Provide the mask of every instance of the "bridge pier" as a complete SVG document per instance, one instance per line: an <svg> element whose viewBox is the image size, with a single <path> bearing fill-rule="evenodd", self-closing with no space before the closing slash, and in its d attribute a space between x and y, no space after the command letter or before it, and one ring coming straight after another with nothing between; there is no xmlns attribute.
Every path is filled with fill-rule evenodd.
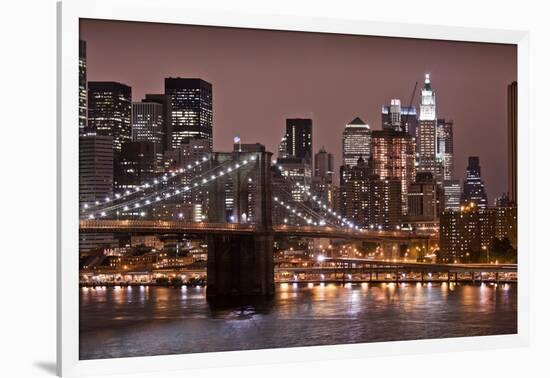
<svg viewBox="0 0 550 378"><path fill-rule="evenodd" d="M209 188L209 197L208 217L211 222L254 223L254 232L246 234L212 234L207 236L208 251L207 272L207 297L250 296L274 296L273 242L274 236L271 217L272 202L270 176L271 153L265 151L265 147L256 150L246 152L236 151L229 153L214 153L211 157L211 165L219 165L228 161L241 163L246 159L248 163L247 168L226 173L223 179L217 178ZM229 194L232 198L232 209L227 209ZM232 217L227 220L228 210L231 211ZM248 217L251 208L253 212ZM231 188L230 195L227 188Z"/></svg>

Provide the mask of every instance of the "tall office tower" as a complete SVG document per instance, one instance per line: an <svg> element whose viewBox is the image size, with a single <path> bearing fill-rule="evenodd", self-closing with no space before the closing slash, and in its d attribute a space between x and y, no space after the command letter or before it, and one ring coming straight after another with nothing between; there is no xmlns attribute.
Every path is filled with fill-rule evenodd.
<svg viewBox="0 0 550 378"><path fill-rule="evenodd" d="M87 114L88 110L87 103L87 69L86 46L86 41L82 40L79 40L79 135L84 135L87 131Z"/></svg>
<svg viewBox="0 0 550 378"><path fill-rule="evenodd" d="M358 117L357 117L346 125L342 135L342 164L351 167L355 166L359 158L362 157L365 161L369 161L371 154L371 142L372 132L369 126Z"/></svg>
<svg viewBox="0 0 550 378"><path fill-rule="evenodd" d="M436 159L437 145L437 127L436 110L435 93L431 86L429 74L426 74L424 86L421 90L421 97L419 123L416 134L419 159L418 160L418 172L430 172L437 178L438 168Z"/></svg>
<svg viewBox="0 0 550 378"><path fill-rule="evenodd" d="M142 100L142 102L136 102L132 103L132 142L151 142L154 149L153 152L156 158L157 164L156 164L159 170L162 166L165 141L164 112L163 105L157 102L150 102L146 100Z"/></svg>
<svg viewBox="0 0 550 378"><path fill-rule="evenodd" d="M97 201L104 202L106 198L112 198L113 192L113 160L112 137L108 136L85 135L79 138L79 198L82 208L85 204L92 205Z"/></svg>
<svg viewBox="0 0 550 378"><path fill-rule="evenodd" d="M466 172L466 179L464 182L464 187L462 197L462 203L474 203L478 208L485 209L488 205L487 197L484 184L481 178L481 168L479 162L479 157L475 156L468 157L468 164Z"/></svg>
<svg viewBox="0 0 550 378"><path fill-rule="evenodd" d="M450 263L458 262L471 263L481 262L485 261L492 240L495 234L494 229L494 216L490 210L477 207L475 203L470 205L462 206L459 211L449 210L442 212L440 219L440 250L438 258L441 262Z"/></svg>
<svg viewBox="0 0 550 378"><path fill-rule="evenodd" d="M363 158L359 158L357 163L354 167L349 167L349 179L341 186L340 193L341 197L340 210L345 217L350 220L356 225L365 228L388 229L393 229L400 224L402 219L401 208L401 182L397 179L382 179L377 175L373 174L373 170L369 163L365 162Z"/></svg>
<svg viewBox="0 0 550 378"><path fill-rule="evenodd" d="M304 159L306 163L311 164L313 156L312 149L312 120L307 118L295 118L293 119L286 119L286 145L288 157L292 157L302 159Z"/></svg>
<svg viewBox="0 0 550 378"><path fill-rule="evenodd" d="M334 166L334 155L328 152L322 147L315 155L315 171L314 175L320 177L324 179L328 182L333 182Z"/></svg>
<svg viewBox="0 0 550 378"><path fill-rule="evenodd" d="M453 174L454 165L453 154L453 120L437 119L437 151L436 158L439 168L438 174L436 177L437 184L441 185L444 180L453 180Z"/></svg>
<svg viewBox="0 0 550 378"><path fill-rule="evenodd" d="M408 220L412 222L421 221L435 221L438 217L438 212L437 185L431 173L427 172L417 173L415 182L410 185L408 193Z"/></svg>
<svg viewBox="0 0 550 378"><path fill-rule="evenodd" d="M515 81L508 85L508 164L508 187L509 197L512 202L517 204L518 197L517 196L517 136L518 114L518 91L517 82Z"/></svg>
<svg viewBox="0 0 550 378"><path fill-rule="evenodd" d="M133 190L138 188L148 182L152 181L158 172L160 167L158 157L158 147L155 142L147 141L132 141L124 143L119 158L119 163L115 166L114 187L116 192L122 192L126 190Z"/></svg>
<svg viewBox="0 0 550 378"><path fill-rule="evenodd" d="M401 106L401 101L398 99L391 99L390 104L382 106L381 117L382 115L382 129L390 129L398 131L407 131L411 136L415 137L418 120L415 106Z"/></svg>
<svg viewBox="0 0 550 378"><path fill-rule="evenodd" d="M403 131L385 130L376 130L372 132L372 151L373 173L379 176L382 180L391 179L397 179L401 181L402 207L402 214L407 215L407 199L408 189L411 183L414 182L416 173L415 166L415 148L414 139L407 133Z"/></svg>
<svg viewBox="0 0 550 378"><path fill-rule="evenodd" d="M163 113L162 112L163 124L163 129L164 139L162 148L164 152L171 149L172 133L172 117L172 109L171 104L170 97L164 94L146 94L144 100L141 101L145 102L156 103L162 105Z"/></svg>
<svg viewBox="0 0 550 378"><path fill-rule="evenodd" d="M116 152L120 152L124 143L131 140L131 87L117 82L88 82L88 128L90 132L98 135L111 136L113 139L113 147Z"/></svg>
<svg viewBox="0 0 550 378"><path fill-rule="evenodd" d="M462 192L462 188L459 180L447 180L442 183L443 211L450 210L459 211L460 207Z"/></svg>
<svg viewBox="0 0 550 378"><path fill-rule="evenodd" d="M80 207L82 215L87 214L88 211L96 205L96 200L102 203L107 199L111 199L113 195L113 146L112 137L106 136L84 135L79 137L79 197ZM117 243L112 234L95 234L79 233L79 251L82 256L104 246L115 247Z"/></svg>
<svg viewBox="0 0 550 378"><path fill-rule="evenodd" d="M212 86L210 83L198 78L165 78L165 94L169 96L171 107L171 149L178 148L181 143L187 138L207 139L212 149L213 137L213 99Z"/></svg>
<svg viewBox="0 0 550 378"><path fill-rule="evenodd" d="M336 205L335 195L337 195L335 186L333 182L334 170L334 156L322 147L315 155L314 174L312 178L311 188L311 192L332 209L334 209ZM324 210L321 205L318 210Z"/></svg>

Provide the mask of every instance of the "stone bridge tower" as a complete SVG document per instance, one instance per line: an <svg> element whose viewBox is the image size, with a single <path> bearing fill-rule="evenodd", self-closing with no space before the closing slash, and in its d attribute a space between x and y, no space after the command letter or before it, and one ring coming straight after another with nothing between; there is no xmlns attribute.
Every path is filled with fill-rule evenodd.
<svg viewBox="0 0 550 378"><path fill-rule="evenodd" d="M253 225L254 233L230 234L213 234L207 236L208 251L207 272L207 297L243 296L269 296L274 294L273 249L272 205L270 164L272 154L260 145L239 145L232 153L212 153L210 157L211 167L247 162L246 166L236 169L211 183L208 189L208 221L218 223L239 223Z"/></svg>

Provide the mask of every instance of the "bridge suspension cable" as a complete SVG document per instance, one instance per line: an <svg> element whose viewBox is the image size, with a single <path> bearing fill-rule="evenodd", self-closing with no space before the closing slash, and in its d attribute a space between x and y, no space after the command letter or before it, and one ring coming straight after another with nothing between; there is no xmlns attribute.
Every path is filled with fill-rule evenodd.
<svg viewBox="0 0 550 378"><path fill-rule="evenodd" d="M208 157L204 157L201 159L196 161L192 164L188 164L185 168L181 168L171 172L163 174L154 178L151 182L147 182L136 187L133 191L128 189L121 193L117 193L112 197L107 197L102 201L96 201L92 204L83 203L83 210L88 211L100 208L102 206L111 204L143 192L143 190L149 189L159 184L167 184L171 181L192 170L200 167L208 161Z"/></svg>
<svg viewBox="0 0 550 378"><path fill-rule="evenodd" d="M121 209L128 212L131 209L140 209L166 200L175 196L190 192L205 186L213 181L245 166L251 161L257 160L255 156L251 156L250 159L245 159L234 164L230 161L225 162L204 172L192 179L190 183L178 184L170 188L166 188L136 199L132 199L121 203L111 205L104 208L98 209L91 213L85 214L85 218L94 219L98 216L101 217L106 217L110 211ZM141 215L144 216L143 212Z"/></svg>

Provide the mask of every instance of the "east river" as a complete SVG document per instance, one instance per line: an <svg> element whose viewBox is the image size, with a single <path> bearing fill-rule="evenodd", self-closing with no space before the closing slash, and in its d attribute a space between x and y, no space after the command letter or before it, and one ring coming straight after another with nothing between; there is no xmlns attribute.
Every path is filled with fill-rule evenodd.
<svg viewBox="0 0 550 378"><path fill-rule="evenodd" d="M213 303L206 300L204 287L146 287L80 288L80 359L90 359L255 349L419 339L505 334L517 333L517 286L513 284L484 284L480 285L436 283L422 284L392 284L357 284L344 286L333 284L309 286L305 285L277 284L276 295L270 300L251 302Z"/></svg>

